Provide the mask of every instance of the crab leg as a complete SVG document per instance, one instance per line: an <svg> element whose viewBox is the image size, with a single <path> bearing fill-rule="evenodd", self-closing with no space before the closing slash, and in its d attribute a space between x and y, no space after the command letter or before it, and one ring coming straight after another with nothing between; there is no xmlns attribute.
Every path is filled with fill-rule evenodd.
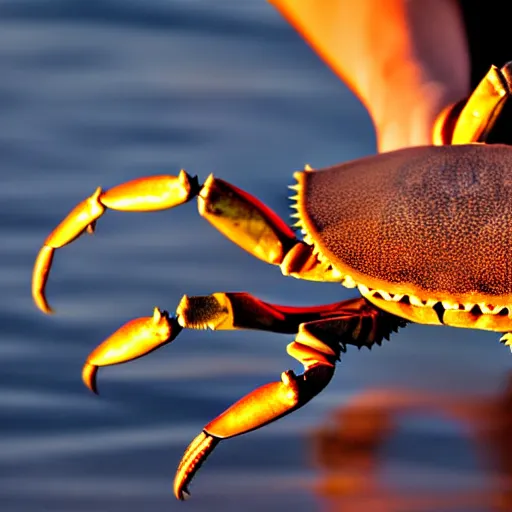
<svg viewBox="0 0 512 512"><path fill-rule="evenodd" d="M508 62L500 69L492 65L488 72L466 101L460 102L446 109L437 119L433 131L433 143L438 145L445 144L464 144L474 142L485 142L506 102L512 93L512 62Z"/></svg>
<svg viewBox="0 0 512 512"><path fill-rule="evenodd" d="M174 483L174 492L178 500L183 500L189 495L188 486L195 474L220 441L225 439L244 434L262 427L299 409L325 388L334 374L335 366L345 342L358 337L359 317L348 314L335 318L305 323L300 325L295 341L288 345L287 352L304 365L304 372L297 376L291 371L282 372L281 380L263 385L241 399L204 427L202 432L194 439L185 452L178 467Z"/></svg>
<svg viewBox="0 0 512 512"><path fill-rule="evenodd" d="M228 238L254 256L270 264L280 265L283 273L307 279L340 281L334 270L321 265L314 253L312 247L297 239L293 232L279 216L253 196L222 180L210 176L202 186L183 170L178 176L155 176L137 179L117 186L107 191L98 188L92 196L75 207L47 238L37 257L33 272L32 293L36 305L45 313L53 312L45 297L45 290L55 250L70 243L86 232L92 233L96 222L107 209L123 211L154 211L172 208L185 203L197 196L199 213Z"/></svg>
<svg viewBox="0 0 512 512"><path fill-rule="evenodd" d="M122 363L139 358L174 340L182 329L175 318L169 318L167 311L162 311L155 307L153 316L134 319L126 323L96 348L88 357L82 371L82 378L87 387L98 395L96 381L97 371L100 366L108 366Z"/></svg>
<svg viewBox="0 0 512 512"><path fill-rule="evenodd" d="M288 334L295 334L302 323L337 317L343 314L348 314L362 316L376 310L366 299L360 298L347 300L327 305L294 307L267 303L248 293L240 292L220 292L207 296L183 297L178 306L176 312L179 324L183 327L189 329L207 329L218 330L249 329Z"/></svg>
<svg viewBox="0 0 512 512"><path fill-rule="evenodd" d="M177 499L184 500L189 496L188 485L200 467L221 440L243 434L264 426L302 407L321 391L330 381L334 373L334 363L330 363L329 358L325 356L319 355L320 360L308 367L303 374L296 376L291 370L282 373L281 380L263 385L237 402L218 417L204 427L203 431L194 439L185 452L177 470L174 483L174 492ZM293 343L288 349L289 353L298 359L304 357L313 363L317 358L317 352Z"/></svg>
<svg viewBox="0 0 512 512"><path fill-rule="evenodd" d="M88 356L82 371L82 377L85 384L94 393L98 393L96 381L97 373L99 367L124 363L143 356L156 349L174 340L183 328L194 329L228 330L237 329L252 329L292 334L297 332L300 324L307 321L338 316L343 312L348 313L371 307L365 300L360 298L329 305L310 307L288 307L266 303L247 293L216 293L209 296L190 297L184 296L177 307L176 316L170 317L166 311L162 311L155 307L153 317L143 317L129 321L107 338Z"/></svg>
<svg viewBox="0 0 512 512"><path fill-rule="evenodd" d="M153 316L134 319L125 324L98 346L88 357L82 372L83 381L92 392L98 393L96 381L97 373L99 367L124 363L143 356L156 349L174 340L183 328L222 330L247 329L289 334L299 333L299 340L303 329L310 329L312 325L316 330L312 336L323 336L323 331L332 329L328 320L333 319L338 323L341 317L351 319L345 329L351 332L351 338L342 339L343 343L370 348L399 327L405 325L405 321L376 308L364 298L352 299L333 304L307 307L292 307L267 303L247 293L230 293L220 292L207 296L183 297L176 310L176 316L170 317L167 312L155 308Z"/></svg>
<svg viewBox="0 0 512 512"><path fill-rule="evenodd" d="M32 283L32 293L35 304L45 313L53 312L45 297L45 288L51 267L55 249L60 248L72 242L86 232L93 234L96 222L104 213L107 208L124 211L155 211L174 207L186 202L196 195L198 190L197 179L192 178L182 170L178 176L154 176L134 180L105 191L99 188L88 198L78 204L52 232L46 239L37 257L33 272Z"/></svg>
<svg viewBox="0 0 512 512"><path fill-rule="evenodd" d="M385 338L407 324L406 320L379 309L362 297L346 300L334 304L306 307L293 307L267 303L247 293L234 293L220 292L207 296L183 297L176 311L178 324L182 327L189 329L205 329L220 330L247 329L297 335L299 342L302 330L311 331L307 336L330 339L329 334L333 330L338 334L340 330L339 324L342 318L349 319L349 323L344 328L344 332L350 332L350 337L336 338L335 343L341 341L345 344L371 348L375 343L379 344Z"/></svg>
<svg viewBox="0 0 512 512"><path fill-rule="evenodd" d="M141 318L128 322L91 353L84 367L83 380L91 390L97 392L95 379L98 367L125 362L140 357L173 340L183 328L196 329L208 328L217 330L250 329L283 333L296 333L295 341L288 346L288 353L304 365L304 373L296 377L292 371L283 372L281 380L264 385L243 398L206 426L204 430L188 448L178 469L175 485L175 493L179 499L184 499L187 486L197 470L221 439L243 434L272 422L302 407L328 384L334 372L334 365L345 345L350 344L360 347L378 344L392 332L405 325L405 321L376 308L364 298L353 299L333 304L310 307L291 307L266 303L247 293L216 293L210 296L192 297L184 296L177 309L177 317L170 317L156 308L153 317Z"/></svg>

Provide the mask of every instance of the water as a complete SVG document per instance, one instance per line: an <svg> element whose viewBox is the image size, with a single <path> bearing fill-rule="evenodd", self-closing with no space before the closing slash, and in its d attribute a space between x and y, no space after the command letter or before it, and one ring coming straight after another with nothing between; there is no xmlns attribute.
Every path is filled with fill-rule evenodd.
<svg viewBox="0 0 512 512"><path fill-rule="evenodd" d="M249 332L185 332L172 344L138 361L99 372L100 399L87 392L80 380L81 365L92 348L129 318L149 315L155 305L172 311L183 293L201 295L219 291L248 291L267 301L292 304L328 303L355 295L348 289L281 278L278 270L253 259L209 227L190 204L172 211L147 214L110 213L100 220L95 237L85 237L57 253L47 295L58 314L47 318L36 310L29 295L32 262L45 236L73 206L100 185L106 188L144 174L175 173L182 167L205 178L211 172L255 194L282 215L288 216L286 195L292 172L308 162L316 168L374 152L374 134L364 109L266 2L183 0L0 0L0 160L2 169L0 279L2 293L0 353L0 508L3 512L86 511L234 510L323 510L380 497L372 506L377 511L386 492L413 495L423 508L407 504L403 510L460 510L454 504L425 504L424 495L471 496L461 510L492 510L481 494L497 489L494 474L477 459L469 437L478 424L500 417L499 397L506 384L510 359L493 334L411 326L372 353L350 350L331 385L308 407L259 432L222 443L194 481L192 501L183 506L172 497L172 477L183 450L204 424L242 395L289 368L300 369L284 350L291 337ZM382 460L374 467L378 488L355 467L352 477L369 486L364 495L349 491L337 467L349 458L323 460L319 432L332 432L327 452L343 440L335 419L364 396L363 413L398 414L397 427L383 443ZM328 482L337 482L328 499L322 495ZM492 435L482 441L486 453L491 453ZM383 397L372 393L392 389ZM388 510L401 510L399 501ZM419 412L408 407L420 403Z"/></svg>

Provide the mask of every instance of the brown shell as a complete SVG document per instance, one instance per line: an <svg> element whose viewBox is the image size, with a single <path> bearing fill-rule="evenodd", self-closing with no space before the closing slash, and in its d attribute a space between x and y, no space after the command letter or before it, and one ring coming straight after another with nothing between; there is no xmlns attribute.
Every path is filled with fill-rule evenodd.
<svg viewBox="0 0 512 512"><path fill-rule="evenodd" d="M421 299L449 300L464 303L486 302L497 305L512 304L512 266L509 255L512 241L512 146L471 144L455 146L409 148L353 161L318 171L296 173L299 184L298 210L306 235L324 256L344 275L349 274L356 283L393 294L415 295Z"/></svg>

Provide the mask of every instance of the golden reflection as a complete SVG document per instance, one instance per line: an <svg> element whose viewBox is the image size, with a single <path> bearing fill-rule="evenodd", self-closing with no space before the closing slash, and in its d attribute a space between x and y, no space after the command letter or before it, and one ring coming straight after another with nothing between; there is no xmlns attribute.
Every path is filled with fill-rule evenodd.
<svg viewBox="0 0 512 512"><path fill-rule="evenodd" d="M510 374L503 391L495 396L472 397L398 390L372 390L359 394L343 406L333 412L324 425L314 431L312 452L313 462L319 473L314 485L316 494L320 497L320 510L332 512L337 511L350 512L354 511L391 512L485 510L500 512L512 510L512 440L510 433L512 426L512 374ZM451 489L445 485L443 489L413 490L392 488L383 481L382 471L386 462L382 451L396 433L404 417L416 414L427 415L456 422L459 427L460 437L468 440L479 467L485 476L485 482L480 479L479 488Z"/></svg>

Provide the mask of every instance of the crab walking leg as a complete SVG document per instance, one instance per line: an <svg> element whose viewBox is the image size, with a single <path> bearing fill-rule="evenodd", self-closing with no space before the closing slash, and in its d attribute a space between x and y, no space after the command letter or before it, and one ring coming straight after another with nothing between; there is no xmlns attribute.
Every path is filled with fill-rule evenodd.
<svg viewBox="0 0 512 512"><path fill-rule="evenodd" d="M301 324L307 325L311 322L334 318L338 319L342 316L360 321L361 325L369 318L373 318L372 325L378 321L380 331L390 332L394 325L402 321L377 309L362 297L327 305L307 307L291 307L267 303L247 293L227 293L221 292L207 296L183 297L176 311L176 316L170 317L167 312L155 308L153 316L134 319L125 324L99 345L88 357L82 372L82 377L85 384L93 393L98 393L96 378L99 367L124 363L143 356L165 344L172 342L183 328L221 330L248 329L293 334L299 331ZM373 344L375 339L354 326L353 332L357 332L359 337L350 342L359 346ZM384 320L385 316L392 319L390 328ZM362 340L360 345L356 339Z"/></svg>
<svg viewBox="0 0 512 512"><path fill-rule="evenodd" d="M167 311L162 311L155 307L153 317L144 317L135 319L125 324L102 343L89 355L82 371L82 378L86 386L97 395L96 375L99 367L123 363L143 356L164 345L173 341L182 329L175 318L169 318Z"/></svg>
<svg viewBox="0 0 512 512"><path fill-rule="evenodd" d="M174 491L177 498L183 500L189 494L187 488L199 468L221 440L250 432L266 425L302 407L321 391L330 381L334 373L334 366L346 344L371 347L374 343L380 344L383 338L388 338L389 334L407 323L403 320L374 308L371 304L365 305L359 300L359 311L350 300L345 314L338 316L300 324L295 341L287 346L288 353L304 365L305 372L297 377L292 371L283 372L279 381L263 385L244 397L207 425L188 447L178 467L174 484Z"/></svg>
<svg viewBox="0 0 512 512"><path fill-rule="evenodd" d="M506 102L510 98L512 91L512 62L508 62L500 69L495 66L491 67L486 75L465 102L460 102L446 109L437 119L433 131L433 143L437 145L448 144L464 144L474 142L484 142L489 134Z"/></svg>
<svg viewBox="0 0 512 512"><path fill-rule="evenodd" d="M279 216L253 196L224 181L210 175L203 185L199 185L196 178L190 177L184 170L177 176L155 176L137 179L117 186L107 191L98 188L93 195L74 208L46 239L33 267L32 292L35 303L45 313L53 312L45 298L45 289L48 279L55 249L65 246L86 232L92 233L96 222L107 209L123 211L154 211L172 208L185 203L197 196L199 213L229 239L254 256L270 264L280 265L282 272L306 279L339 281L340 277L332 268L328 269L318 261L312 247L297 239L293 232Z"/></svg>
<svg viewBox="0 0 512 512"><path fill-rule="evenodd" d="M45 288L49 275L55 249L60 248L74 241L85 232L93 233L96 222L104 213L107 208L124 211L153 211L171 208L185 203L197 194L198 190L197 179L192 178L182 170L178 176L154 176L134 180L105 191L99 188L88 198L77 205L51 233L46 239L37 257L33 272L32 283L32 293L35 304L45 313L53 312L45 297Z"/></svg>
<svg viewBox="0 0 512 512"><path fill-rule="evenodd" d="M98 367L122 363L142 356L161 346L174 340L183 328L198 329L253 329L283 333L297 332L295 341L288 346L288 353L304 364L305 372L297 377L290 371L284 372L280 381L267 384L250 393L210 423L188 448L178 469L174 491L180 500L186 495L186 487L202 463L221 439L235 436L257 429L286 415L303 406L326 386L334 373L334 365L346 344L371 348L374 343L380 344L383 338L388 339L390 333L405 325L407 321L376 308L364 298L352 299L333 304L310 307L297 307L281 306L264 302L247 293L221 293L199 297L183 297L177 309L177 317L172 317L156 308L152 317L143 317L128 322L106 340L89 355L83 369L83 381L92 391L97 392L96 377Z"/></svg>
<svg viewBox="0 0 512 512"><path fill-rule="evenodd" d="M194 439L185 452L177 470L174 483L174 494L181 501L189 495L188 486L193 477L206 459L221 440L250 432L266 425L302 407L321 391L330 381L334 373L336 357L331 349L325 345L325 353L303 344L293 342L288 347L289 354L303 363L305 370L303 374L297 376L290 370L282 373L281 380L263 385L244 397L207 425L199 435Z"/></svg>

